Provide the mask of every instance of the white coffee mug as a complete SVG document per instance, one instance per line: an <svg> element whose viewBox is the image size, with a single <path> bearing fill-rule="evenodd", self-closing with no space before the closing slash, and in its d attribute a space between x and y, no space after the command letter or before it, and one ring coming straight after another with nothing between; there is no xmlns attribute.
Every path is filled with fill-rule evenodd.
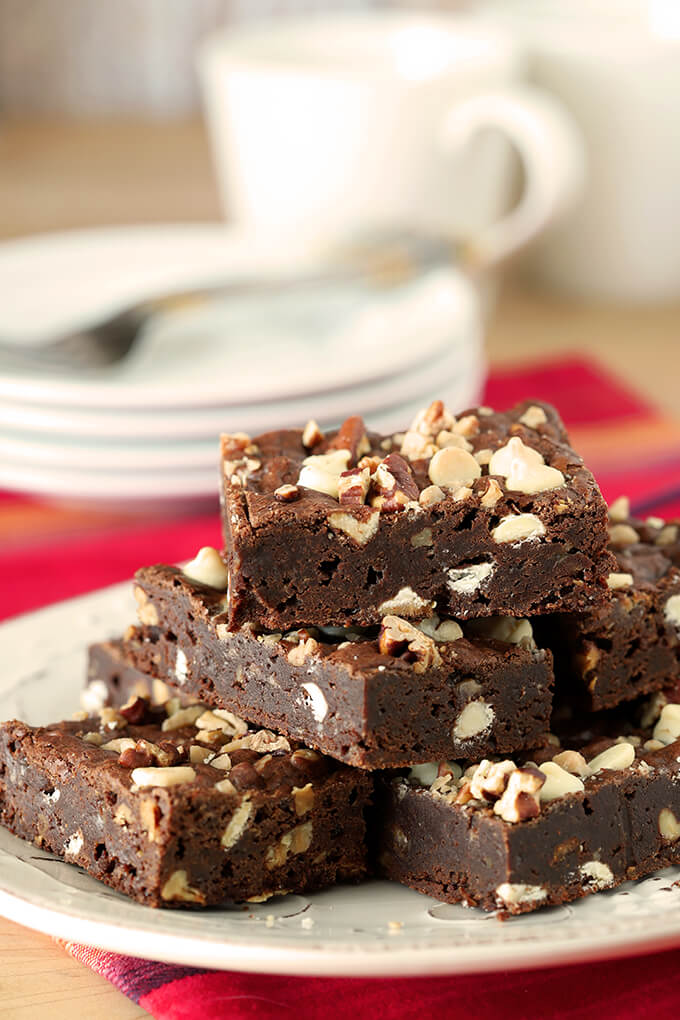
<svg viewBox="0 0 680 1020"><path fill-rule="evenodd" d="M565 104L581 129L586 147L587 183L580 197L562 220L551 227L525 257L526 270L540 283L583 297L623 301L660 301L680 298L680 3L676 0L570 0L568 5L555 0L497 0L487 8L487 18L511 33L528 55L530 78Z"/></svg>
<svg viewBox="0 0 680 1020"><path fill-rule="evenodd" d="M579 136L555 99L521 83L525 65L516 48L502 33L477 28L464 17L386 13L328 15L266 23L238 31L224 31L206 41L199 54L199 68L225 214L248 228L276 235L290 245L310 248L344 240L367 229L399 225L443 232L471 241L475 259L485 266L507 256L535 236L565 208L582 186L583 158ZM513 148L520 155L525 183L516 205L507 211L515 182Z"/></svg>

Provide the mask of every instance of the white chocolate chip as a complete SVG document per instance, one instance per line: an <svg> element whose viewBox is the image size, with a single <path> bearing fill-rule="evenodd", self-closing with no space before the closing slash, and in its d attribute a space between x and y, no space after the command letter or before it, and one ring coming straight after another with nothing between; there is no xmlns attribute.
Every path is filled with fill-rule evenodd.
<svg viewBox="0 0 680 1020"><path fill-rule="evenodd" d="M539 793L539 801L548 802L571 793L582 792L584 788L584 784L581 779L566 770L554 761L548 761L537 767L546 775L546 781Z"/></svg>
<svg viewBox="0 0 680 1020"><path fill-rule="evenodd" d="M177 650L175 668L175 677L178 683L184 684L188 676L188 662L186 654L182 649L178 647Z"/></svg>
<svg viewBox="0 0 680 1020"><path fill-rule="evenodd" d="M497 899L501 906L513 907L533 903L538 903L546 899L547 893L545 889L540 886L521 883L509 883L505 882L498 886L495 891Z"/></svg>
<svg viewBox="0 0 680 1020"><path fill-rule="evenodd" d="M514 471L506 479L506 488L510 491L528 494L534 494L559 488L565 485L565 478L561 471L547 465L535 465L522 462L513 462Z"/></svg>
<svg viewBox="0 0 680 1020"><path fill-rule="evenodd" d="M170 787L191 782L196 778L196 771L190 766L183 766L179 765L167 767L145 767L133 769L131 776L132 782L138 787Z"/></svg>
<svg viewBox="0 0 680 1020"><path fill-rule="evenodd" d="M607 585L610 590L618 590L631 587L634 582L634 578L630 573L610 572L607 578Z"/></svg>
<svg viewBox="0 0 680 1020"><path fill-rule="evenodd" d="M672 811L667 808L663 808L660 812L658 820L658 827L660 835L665 839L672 841L676 841L680 836L680 823Z"/></svg>
<svg viewBox="0 0 680 1020"><path fill-rule="evenodd" d="M620 743L611 746L599 754L588 763L592 774L594 774L604 769L617 771L629 768L635 760L635 750L632 744L628 743Z"/></svg>
<svg viewBox="0 0 680 1020"><path fill-rule="evenodd" d="M311 712L315 720L319 723L323 722L328 712L328 703L323 693L318 685L314 682L302 683L301 688L305 691L309 699Z"/></svg>
<svg viewBox="0 0 680 1020"><path fill-rule="evenodd" d="M662 708L660 717L653 731L653 738L662 741L665 746L672 743L680 738L680 704L667 704Z"/></svg>
<svg viewBox="0 0 680 1020"><path fill-rule="evenodd" d="M298 477L297 484L326 494L336 499L338 498L338 483L340 475L347 469L351 455L350 451L346 449L332 450L325 454L307 456L303 461L303 466Z"/></svg>
<svg viewBox="0 0 680 1020"><path fill-rule="evenodd" d="M431 787L438 775L439 762L429 762L413 766L409 772L409 778L414 780L424 787Z"/></svg>
<svg viewBox="0 0 680 1020"><path fill-rule="evenodd" d="M333 511L328 518L328 524L333 530L342 532L347 535L359 545L365 545L374 537L378 530L380 521L380 513L377 509L367 517L360 519L349 513L342 511Z"/></svg>
<svg viewBox="0 0 680 1020"><path fill-rule="evenodd" d="M220 590L226 590L228 586L228 573L224 563L218 551L212 547L207 546L200 549L195 558L185 565L182 572L188 578L195 581Z"/></svg>
<svg viewBox="0 0 680 1020"><path fill-rule="evenodd" d="M596 860L592 860L581 865L579 871L583 882L592 888L597 889L603 889L611 886L614 882L614 876L610 867L606 864Z"/></svg>
<svg viewBox="0 0 680 1020"><path fill-rule="evenodd" d="M494 452L489 463L489 474L503 477L507 477L513 472L513 460L519 460L531 465L544 465L544 459L540 452L531 447L525 445L519 437L515 436L511 438L505 446L501 447Z"/></svg>
<svg viewBox="0 0 680 1020"><path fill-rule="evenodd" d="M495 718L495 712L489 703L482 701L475 701L467 704L458 716L452 731L453 741L464 741L480 735L489 730Z"/></svg>
<svg viewBox="0 0 680 1020"><path fill-rule="evenodd" d="M66 856L70 856L78 854L84 845L84 839L82 831L79 828L75 833L70 836L68 840L64 844L63 851Z"/></svg>
<svg viewBox="0 0 680 1020"><path fill-rule="evenodd" d="M646 524L649 526L660 530L664 527L665 523L665 519L655 516L648 516L646 519Z"/></svg>
<svg viewBox="0 0 680 1020"><path fill-rule="evenodd" d="M610 545L616 548L624 548L639 543L640 539L638 534L634 528L628 524L618 523L611 526L609 530L609 537Z"/></svg>
<svg viewBox="0 0 680 1020"><path fill-rule="evenodd" d="M655 539L655 544L661 546L673 544L678 540L678 526L672 524L664 527Z"/></svg>
<svg viewBox="0 0 680 1020"><path fill-rule="evenodd" d="M444 489L457 489L469 485L481 475L481 467L470 453L457 447L448 447L439 451L432 457L428 470L428 474L432 484Z"/></svg>
<svg viewBox="0 0 680 1020"><path fill-rule="evenodd" d="M504 543L517 543L535 540L546 533L545 525L535 514L529 513L507 515L502 518L499 524L492 530L491 534L494 541L499 544Z"/></svg>
<svg viewBox="0 0 680 1020"><path fill-rule="evenodd" d="M489 464L489 474L505 477L507 490L531 494L554 489L565 485L565 479L562 472L545 464L540 452L524 444L519 437L512 437L507 444L494 453Z"/></svg>
<svg viewBox="0 0 680 1020"><path fill-rule="evenodd" d="M221 838L221 845L226 851L236 844L241 837L247 826L252 814L253 806L247 794L234 812Z"/></svg>
<svg viewBox="0 0 680 1020"><path fill-rule="evenodd" d="M610 505L609 512L609 517L612 522L618 523L622 523L626 521L630 518L630 503L628 497L621 496Z"/></svg>
<svg viewBox="0 0 680 1020"><path fill-rule="evenodd" d="M538 425L546 423L548 419L542 407L535 405L531 405L519 419L519 422L523 424L529 428L536 429Z"/></svg>
<svg viewBox="0 0 680 1020"><path fill-rule="evenodd" d="M680 594L675 594L670 597L665 604L664 611L664 617L666 622L676 627L676 629L680 630Z"/></svg>
<svg viewBox="0 0 680 1020"><path fill-rule="evenodd" d="M495 567L492 563L483 562L478 564L471 564L462 568L453 568L448 571L448 586L453 592L463 595L471 595L481 588L485 582L489 580L494 571Z"/></svg>
<svg viewBox="0 0 680 1020"><path fill-rule="evenodd" d="M396 615L407 618L421 616L434 608L434 603L430 600L424 599L407 586L402 588L390 599L386 600L378 607L378 611L381 616Z"/></svg>

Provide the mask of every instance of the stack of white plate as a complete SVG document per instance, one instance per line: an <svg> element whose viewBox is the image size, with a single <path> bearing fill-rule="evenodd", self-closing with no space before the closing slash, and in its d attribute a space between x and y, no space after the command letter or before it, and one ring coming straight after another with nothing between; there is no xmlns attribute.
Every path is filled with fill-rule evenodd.
<svg viewBox="0 0 680 1020"><path fill-rule="evenodd" d="M327 427L351 413L363 414L371 428L401 428L420 407L438 395L460 409L474 402L481 386L483 370L477 300L469 284L454 270L439 270L407 286L378 293L337 288L234 300L195 312L185 311L154 323L128 357L117 366L90 378L73 373L18 373L0 364L0 486L66 500L95 501L132 507L189 504L215 499L218 489L217 436L224 431L255 432L302 425L311 417ZM110 228L27 239L0 245L0 336L21 343L43 341L103 316L139 298L291 264L291 258L217 225Z"/></svg>

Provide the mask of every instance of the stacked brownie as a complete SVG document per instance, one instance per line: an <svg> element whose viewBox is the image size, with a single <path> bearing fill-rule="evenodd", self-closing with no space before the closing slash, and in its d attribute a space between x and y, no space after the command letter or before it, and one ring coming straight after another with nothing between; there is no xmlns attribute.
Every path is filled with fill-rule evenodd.
<svg viewBox="0 0 680 1020"><path fill-rule="evenodd" d="M513 914L569 900L672 863L680 830L680 679L679 675L680 557L677 529L660 521L634 522L621 503L609 514L593 476L573 450L556 411L543 403L525 402L502 414L480 406L455 417L437 400L402 433L376 436L355 416L325 435L313 421L299 430L222 437L223 552L206 547L183 569L163 565L141 568L134 582L138 621L122 638L91 647L82 717L44 729L13 723L0 728L0 808L2 823L145 903L158 906L194 906L313 889L377 872L440 898Z"/></svg>

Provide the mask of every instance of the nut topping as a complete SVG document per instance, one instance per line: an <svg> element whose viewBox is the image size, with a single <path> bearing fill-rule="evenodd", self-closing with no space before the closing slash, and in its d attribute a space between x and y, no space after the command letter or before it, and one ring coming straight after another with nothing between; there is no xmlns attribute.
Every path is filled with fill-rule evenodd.
<svg viewBox="0 0 680 1020"><path fill-rule="evenodd" d="M536 429L538 426L547 422L547 417L542 407L535 405L531 405L518 420L529 428Z"/></svg>
<svg viewBox="0 0 680 1020"><path fill-rule="evenodd" d="M568 771L553 760L540 765L539 769L546 777L545 782L539 793L540 802L548 802L570 793L580 792L584 791L584 783L579 777Z"/></svg>
<svg viewBox="0 0 680 1020"><path fill-rule="evenodd" d="M494 805L494 813L499 815L503 820L510 822L520 822L536 817L540 814L539 794L546 780L545 775L539 769L532 766L525 766L510 773L505 791L501 797Z"/></svg>
<svg viewBox="0 0 680 1020"><path fill-rule="evenodd" d="M219 590L226 590L228 586L228 572L218 551L212 547L207 546L200 549L195 558L185 565L182 572L187 578Z"/></svg>
<svg viewBox="0 0 680 1020"><path fill-rule="evenodd" d="M426 635L419 629L400 617L390 615L383 618L379 640L379 649L381 654L396 657L406 656L407 660L414 663L414 672L423 673L429 668L435 668L441 665L441 659L434 640Z"/></svg>
<svg viewBox="0 0 680 1020"><path fill-rule="evenodd" d="M310 419L304 427L302 435L302 444L307 450L312 449L324 440L324 435L320 428L315 420Z"/></svg>
<svg viewBox="0 0 680 1020"><path fill-rule="evenodd" d="M361 468L357 468L342 473L338 481L338 497L341 505L364 505L370 483L370 472L368 467Z"/></svg>
<svg viewBox="0 0 680 1020"><path fill-rule="evenodd" d="M393 512L401 510L411 501L418 500L419 496L419 491L410 467L406 460L400 454L392 453L380 462L371 478L372 505L379 508L381 512Z"/></svg>
<svg viewBox="0 0 680 1020"><path fill-rule="evenodd" d="M274 492L275 499L280 502L287 503L296 501L300 496L300 491L297 485L289 484L285 484L278 487Z"/></svg>
<svg viewBox="0 0 680 1020"><path fill-rule="evenodd" d="M328 451L342 450L349 453L349 463L354 465L364 455L370 452L370 443L367 438L365 424L361 416L351 416L343 422L334 438L328 444Z"/></svg>
<svg viewBox="0 0 680 1020"><path fill-rule="evenodd" d="M618 590L631 587L634 582L634 578L630 573L614 572L610 572L607 578L607 585L610 590Z"/></svg>
<svg viewBox="0 0 680 1020"><path fill-rule="evenodd" d="M630 502L627 497L621 496L610 505L609 512L609 519L615 523L625 523L630 517Z"/></svg>
<svg viewBox="0 0 680 1020"><path fill-rule="evenodd" d="M617 549L622 549L634 544L638 544L640 540L638 534L634 528L628 524L620 523L616 523L609 528L609 537L610 545Z"/></svg>
<svg viewBox="0 0 680 1020"><path fill-rule="evenodd" d="M604 769L613 770L623 770L630 767L635 759L635 750L632 744L628 743L618 743L611 746L596 756L588 763L592 774L594 774Z"/></svg>

